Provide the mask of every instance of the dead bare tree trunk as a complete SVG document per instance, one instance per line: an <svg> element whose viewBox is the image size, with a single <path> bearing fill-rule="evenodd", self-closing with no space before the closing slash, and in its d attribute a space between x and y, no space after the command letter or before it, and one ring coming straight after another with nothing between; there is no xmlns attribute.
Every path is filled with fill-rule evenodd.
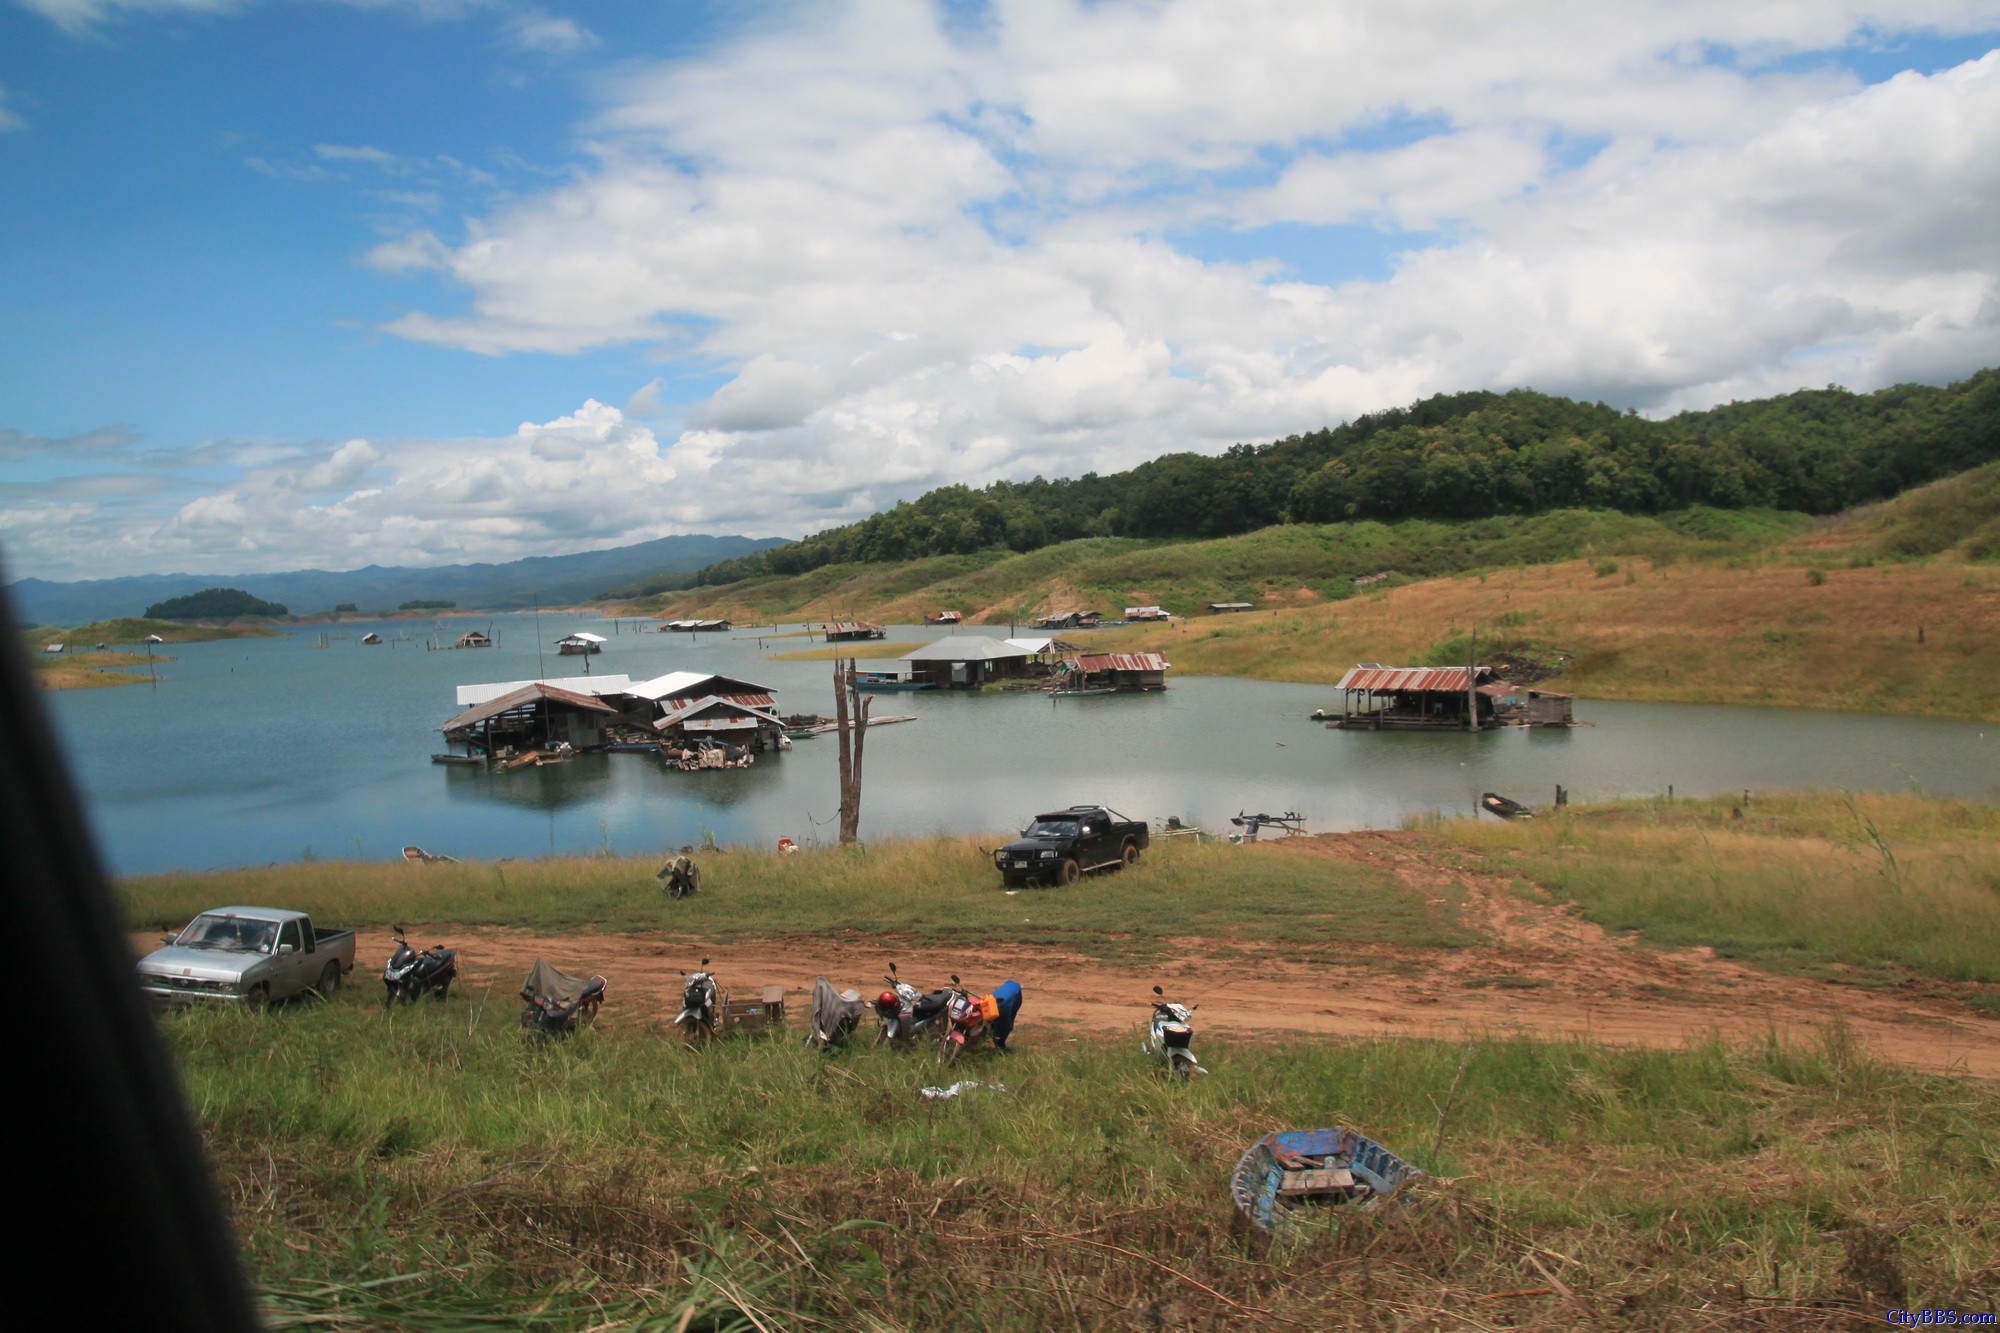
<svg viewBox="0 0 2000 1333"><path fill-rule="evenodd" d="M855 660L845 659L835 661L836 717L839 751L839 840L845 846L857 841L861 805L863 750L872 700L861 692L855 682Z"/></svg>

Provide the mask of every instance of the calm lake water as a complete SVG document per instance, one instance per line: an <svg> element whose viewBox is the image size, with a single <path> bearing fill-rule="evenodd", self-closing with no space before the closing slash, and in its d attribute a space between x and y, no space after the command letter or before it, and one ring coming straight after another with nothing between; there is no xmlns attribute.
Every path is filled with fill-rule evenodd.
<svg viewBox="0 0 2000 1333"><path fill-rule="evenodd" d="M554 639L584 628L612 637L592 670L643 679L676 669L723 671L774 687L781 712L832 712L831 666L770 660L768 654L813 646L798 638L619 633L605 621L547 615L430 622L347 623L326 649L317 628L269 639L168 646L159 684L46 694L112 867L124 873L320 858L394 858L407 843L468 858L602 851L649 854L701 839L769 845L782 836L830 840L836 807L836 741L823 735L739 771L669 772L650 756L616 753L498 776L431 765L458 684L580 674L580 660L555 656ZM1166 693L1060 699L1026 695L884 694L875 712L916 714L918 721L870 730L862 834L989 833L1021 827L1036 810L1101 800L1137 819L1177 815L1213 829L1240 811L1297 809L1315 830L1395 825L1414 812L1472 812L1482 790L1546 804L1558 782L1579 798L1783 787L1875 788L1986 796L2000 792L2000 727L1982 723L1769 709L1578 702L1585 729L1440 735L1326 731L1306 716L1339 698L1327 687L1174 676ZM425 652L422 643L490 624L500 643L490 650ZM412 640L361 648L368 629ZM891 629L892 641L936 637L919 627Z"/></svg>

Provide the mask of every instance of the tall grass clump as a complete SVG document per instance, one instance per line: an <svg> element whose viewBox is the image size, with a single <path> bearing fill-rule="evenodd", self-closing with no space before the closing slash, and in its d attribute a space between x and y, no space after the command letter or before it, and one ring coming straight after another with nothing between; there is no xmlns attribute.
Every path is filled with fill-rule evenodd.
<svg viewBox="0 0 2000 1333"><path fill-rule="evenodd" d="M1508 856L1508 864L1612 929L1636 930L1666 945L1710 945L1727 954L1773 962L1825 962L1894 967L1953 981L2000 982L2000 807L1980 802L1874 793L1866 794L1756 794L1746 810L1735 800L1619 802L1572 809L1555 817L1500 825L1459 821L1443 826L1443 836L1463 845Z"/></svg>
<svg viewBox="0 0 2000 1333"><path fill-rule="evenodd" d="M1873 1065L1836 1031L1814 1043L1625 1052L1590 1043L1506 1040L1202 1043L1212 1076L1187 1087L1160 1083L1131 1043L1065 1039L1028 1003L1011 1057L977 1057L951 1074L985 1084L941 1102L917 1094L940 1071L918 1055L861 1048L821 1056L789 1040L736 1040L698 1054L639 1024L610 1024L553 1045L525 1038L510 1006L472 994L383 1014L351 992L327 1004L173 1015L164 1023L274 1324L342 1328L479 1327L484 1320L543 1328L904 1328L1357 1327L1406 1308L1490 1321L1695 1328L1775 1302L1857 1311L1880 1298L1851 1267L1841 1236L1879 1236L1909 1303L1978 1308L1996 1297L1991 1262L2000 1234L2000 1093ZM1337 1124L1359 1127L1440 1176L1410 1204L1272 1244L1238 1224L1225 1183L1243 1149L1270 1129Z"/></svg>

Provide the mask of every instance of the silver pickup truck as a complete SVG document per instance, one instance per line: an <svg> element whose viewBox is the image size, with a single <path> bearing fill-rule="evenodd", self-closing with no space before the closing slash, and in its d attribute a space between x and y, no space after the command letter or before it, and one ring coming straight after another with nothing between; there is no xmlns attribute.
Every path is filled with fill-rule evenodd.
<svg viewBox="0 0 2000 1333"><path fill-rule="evenodd" d="M287 910L240 906L219 908L201 914L137 965L142 993L159 1004L186 1004L207 1001L244 1003L256 1007L311 991L330 996L354 965L355 940L353 931L317 929L306 914Z"/></svg>

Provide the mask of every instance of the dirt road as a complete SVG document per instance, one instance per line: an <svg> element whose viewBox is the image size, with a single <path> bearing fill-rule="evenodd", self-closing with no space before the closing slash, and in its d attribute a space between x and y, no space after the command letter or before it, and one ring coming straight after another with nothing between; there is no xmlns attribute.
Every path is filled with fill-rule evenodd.
<svg viewBox="0 0 2000 1333"><path fill-rule="evenodd" d="M410 930L412 940L443 941L460 950L466 979L509 999L537 956L573 972L604 974L610 981L606 1023L668 1022L677 1008L679 972L710 953L719 981L744 993L766 982L782 982L797 1003L818 974L872 996L891 959L918 985L937 985L953 970L981 989L1011 976L1025 987L1022 1038L1043 1030L1137 1031L1154 983L1199 1006L1203 1033L1457 1037L1469 1032L1546 1037L1584 1036L1619 1045L1670 1047L1713 1034L1752 1039L1774 1030L1798 1040L1839 1019L1878 1057L1923 1070L2000 1079L2000 1020L1948 998L1765 973L1696 950L1666 953L1617 937L1565 910L1517 897L1504 877L1475 875L1436 863L1405 833L1368 832L1292 841L1286 854L1339 857L1379 866L1434 898L1462 884L1467 922L1487 936L1484 944L1462 949L1362 946L1342 965L1304 964L1232 940L1226 951L1207 941L1188 941L1177 961L1141 968L1000 943L978 951L932 956L894 940L793 937L716 945L674 934L561 934L429 924ZM364 930L358 943L364 978L388 956L388 933Z"/></svg>

